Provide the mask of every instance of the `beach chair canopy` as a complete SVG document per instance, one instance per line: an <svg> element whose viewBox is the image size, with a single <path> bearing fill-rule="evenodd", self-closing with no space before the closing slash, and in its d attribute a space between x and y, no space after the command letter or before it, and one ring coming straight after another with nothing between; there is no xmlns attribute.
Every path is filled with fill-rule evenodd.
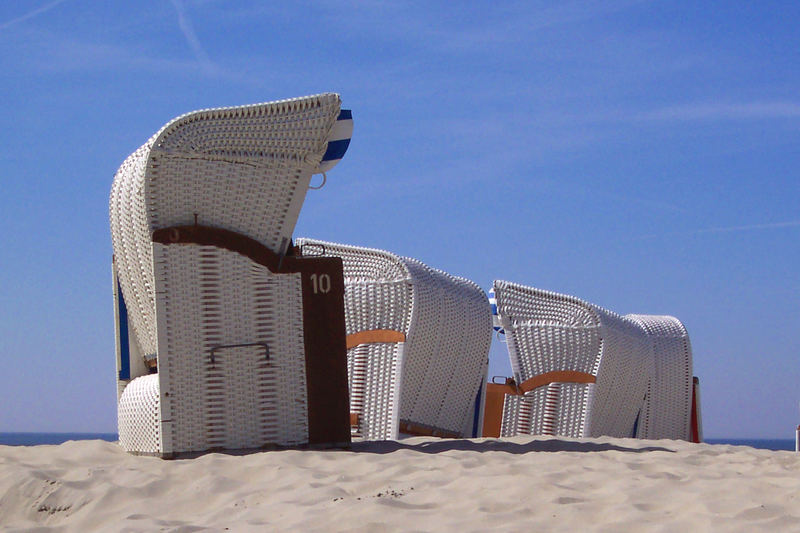
<svg viewBox="0 0 800 533"><path fill-rule="evenodd" d="M697 427L699 423L699 411L693 406L694 388L692 353L688 333L684 325L675 317L665 316L628 314L626 317L639 324L646 333L652 348L654 363L637 429L637 437L652 439L679 439L699 442L702 437Z"/></svg>

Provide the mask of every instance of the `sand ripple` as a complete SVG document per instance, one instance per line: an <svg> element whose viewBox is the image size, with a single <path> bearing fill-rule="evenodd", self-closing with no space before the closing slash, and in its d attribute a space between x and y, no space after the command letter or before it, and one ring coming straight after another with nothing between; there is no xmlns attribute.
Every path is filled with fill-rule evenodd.
<svg viewBox="0 0 800 533"><path fill-rule="evenodd" d="M620 439L517 438L509 439L440 440L419 438L401 442L359 443L350 451L273 451L244 455L209 454L197 458L168 461L125 454L116 444L99 441L68 442L59 446L13 447L0 446L0 526L9 531L393 531L457 531L516 530L541 531L800 531L800 454L722 445L697 445L674 441L644 441Z"/></svg>

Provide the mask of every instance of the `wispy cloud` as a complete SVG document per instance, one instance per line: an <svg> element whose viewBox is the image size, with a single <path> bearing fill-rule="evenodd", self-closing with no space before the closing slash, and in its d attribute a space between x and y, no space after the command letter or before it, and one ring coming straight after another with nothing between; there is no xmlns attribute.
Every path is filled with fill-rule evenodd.
<svg viewBox="0 0 800 533"><path fill-rule="evenodd" d="M233 83L257 86L264 81L235 69L227 69L217 66L210 70L192 57L179 58L166 56L159 50L141 43L125 44L116 44L92 42L58 34L38 28L25 29L27 42L32 43L26 48L27 57L22 68L39 73L96 72L118 72L125 76L139 71L157 75L168 74L172 77L177 75L191 77L212 77L218 80L222 79Z"/></svg>
<svg viewBox="0 0 800 533"><path fill-rule="evenodd" d="M158 75L165 74L195 77L207 77L261 88L265 82L263 76L251 76L246 69L221 67L209 60L200 45L198 54L165 53L164 48L153 46L149 41L131 42L101 42L86 39L79 34L65 34L39 27L20 28L20 37L17 41L19 53L15 55L7 54L4 59L10 60L25 56L25 61L15 63L15 68L40 73L93 72L120 72L127 74L134 72L145 72ZM191 22L188 30L192 36Z"/></svg>
<svg viewBox="0 0 800 533"><path fill-rule="evenodd" d="M36 41L35 53L31 52L27 66L43 71L52 72L99 71L127 71L132 69L157 73L179 73L191 75L204 73L195 60L177 60L158 57L152 54L150 50L140 47L133 47L81 41L41 31L32 33Z"/></svg>
<svg viewBox="0 0 800 533"><path fill-rule="evenodd" d="M195 32L190 19L187 14L182 0L171 0L178 16L178 24L181 31L194 54L198 62L208 74L212 74L216 72L217 68L210 59L201 44Z"/></svg>
<svg viewBox="0 0 800 533"><path fill-rule="evenodd" d="M461 3L455 12L448 3L419 3L415 9L409 9L408 2L363 0L302 0L294 4L313 8L315 15L327 17L331 25L340 29L340 34L361 37L371 34L382 42L402 43L407 47L424 49L427 53L437 50L447 53L475 53L492 54L486 47L521 46L521 42L537 38L541 30L557 29L612 14L645 3L650 0L565 0L550 6L543 6L524 0L501 2L488 11L479 3ZM266 3L257 3L253 6L233 11L236 17L259 17L277 9ZM526 53L534 53L536 49L529 45Z"/></svg>
<svg viewBox="0 0 800 533"><path fill-rule="evenodd" d="M721 120L779 119L800 117L800 103L788 101L775 101L771 102L719 103L702 103L671 106L639 114L639 119L658 121L688 121Z"/></svg>
<svg viewBox="0 0 800 533"><path fill-rule="evenodd" d="M519 42L520 37L530 38L537 35L540 31L563 27L610 15L646 2L648 0L622 0L612 1L590 0L573 0L575 1L557 3L552 6L539 8L533 7L527 2L520 2L510 9L501 12L504 16L495 21L495 25L487 25L483 20L478 27L443 30L433 25L427 32L438 35L443 46L456 49L482 48L489 44L506 45Z"/></svg>
<svg viewBox="0 0 800 533"><path fill-rule="evenodd" d="M656 234L645 235L632 240L649 240L662 237L679 235L686 236L709 234L737 232L759 230L767 230L800 227L800 220L788 221L772 223L743 225L729 226L692 230L680 232L671 232Z"/></svg>
<svg viewBox="0 0 800 533"><path fill-rule="evenodd" d="M0 23L0 30L3 30L9 27L32 18L50 10L60 4L67 0L55 0L48 3L41 7L6 22Z"/></svg>

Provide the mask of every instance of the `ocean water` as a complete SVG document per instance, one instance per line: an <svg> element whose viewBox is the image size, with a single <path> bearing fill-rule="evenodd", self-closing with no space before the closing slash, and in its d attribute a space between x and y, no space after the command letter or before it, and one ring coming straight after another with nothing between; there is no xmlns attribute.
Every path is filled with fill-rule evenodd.
<svg viewBox="0 0 800 533"><path fill-rule="evenodd" d="M23 446L50 444L60 444L70 440L93 440L98 439L113 442L118 441L118 435L114 433L0 433L0 445ZM743 446L749 446L754 448L770 450L795 450L795 439L708 439L704 442L711 444L725 444Z"/></svg>
<svg viewBox="0 0 800 533"><path fill-rule="evenodd" d="M712 439L710 438L705 440L706 443L711 444L726 444L742 446L749 446L754 448L778 451L783 450L795 451L795 439Z"/></svg>
<svg viewBox="0 0 800 533"><path fill-rule="evenodd" d="M0 445L22 446L45 445L61 444L70 440L104 440L114 442L118 440L118 435L114 433L24 433L20 432L16 433L6 432L8 433L0 433Z"/></svg>

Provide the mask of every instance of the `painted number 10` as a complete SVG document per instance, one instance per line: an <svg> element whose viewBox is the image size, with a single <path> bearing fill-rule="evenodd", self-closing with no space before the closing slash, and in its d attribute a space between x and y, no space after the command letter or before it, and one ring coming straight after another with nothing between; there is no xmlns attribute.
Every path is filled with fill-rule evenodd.
<svg viewBox="0 0 800 533"><path fill-rule="evenodd" d="M315 294L321 293L326 294L331 290L331 282L329 274L311 274L310 279L311 279L313 292Z"/></svg>

